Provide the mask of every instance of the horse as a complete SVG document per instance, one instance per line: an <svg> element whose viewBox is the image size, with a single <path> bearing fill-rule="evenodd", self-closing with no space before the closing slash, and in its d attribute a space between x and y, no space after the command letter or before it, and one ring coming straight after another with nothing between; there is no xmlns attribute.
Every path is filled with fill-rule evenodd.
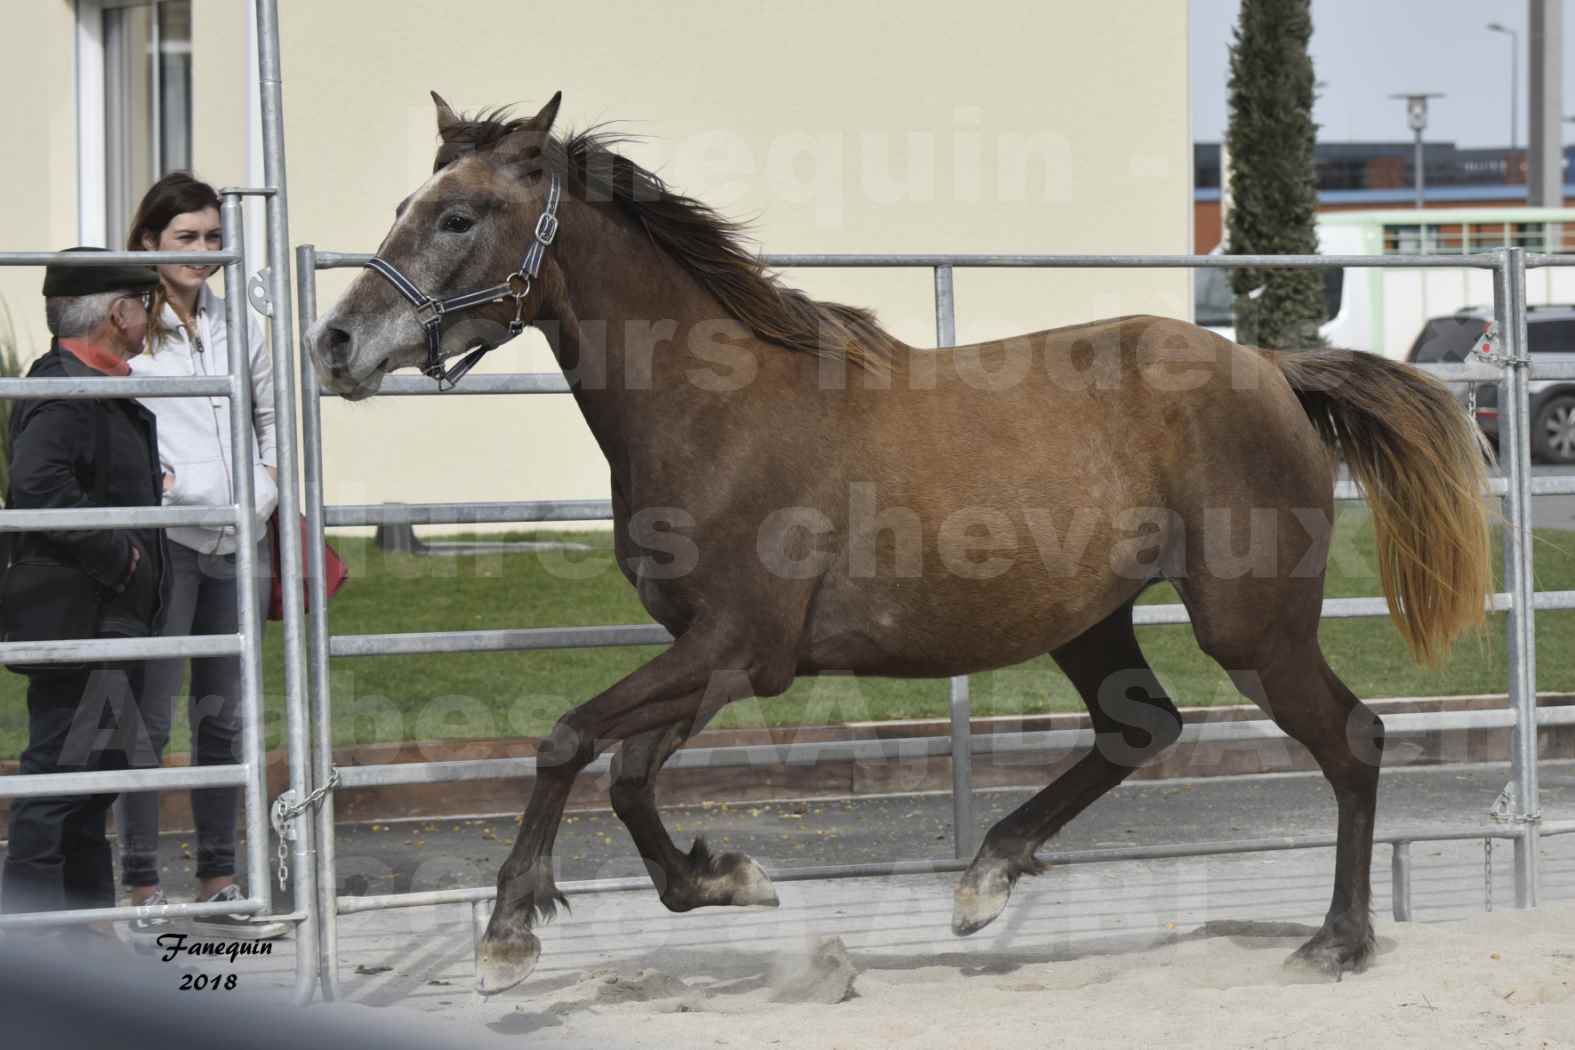
<svg viewBox="0 0 1575 1050"><path fill-rule="evenodd" d="M1337 798L1338 842L1331 904L1319 930L1287 960L1333 977L1366 967L1374 954L1369 876L1384 725L1329 668L1318 639L1336 471L1342 459L1372 507L1381 589L1413 660L1435 662L1464 631L1483 623L1491 578L1482 453L1474 427L1443 385L1407 365L1344 349L1265 352L1163 316L1121 316L968 347L917 350L889 334L867 310L812 299L765 268L736 225L630 160L604 130L554 135L561 92L528 119L498 109L461 117L434 92L439 143L431 176L400 205L374 261L304 336L322 387L352 401L374 394L386 372L411 365L451 383L480 355L528 326L543 333L609 466L616 560L650 616L676 639L646 664L561 716L539 746L537 771L479 951L478 991L497 994L527 978L542 951L533 929L566 902L554 884L551 851L573 780L597 755L617 745L609 793L668 909L778 904L770 877L747 855L676 846L655 805L654 780L665 760L729 701L779 696L797 677L829 673L920 678L971 674L1050 654L1086 703L1097 743L1066 772L990 829L954 889L953 931L966 936L999 916L1018 878L1041 872L1035 853L1069 820L1179 738L1181 717L1145 659L1134 632L1134 602L1147 587L1169 580L1185 605L1197 643L1284 732L1310 750Z"/></svg>

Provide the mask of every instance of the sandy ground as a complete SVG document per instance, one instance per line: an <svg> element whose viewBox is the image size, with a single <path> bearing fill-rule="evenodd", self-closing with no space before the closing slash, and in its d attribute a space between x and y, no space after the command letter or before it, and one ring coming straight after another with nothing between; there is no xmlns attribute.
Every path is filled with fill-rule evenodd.
<svg viewBox="0 0 1575 1050"><path fill-rule="evenodd" d="M1508 845L1487 854L1481 841L1418 841L1411 847L1413 923L1393 923L1389 848L1376 851L1372 873L1381 952L1370 970L1336 984L1283 970L1281 963L1321 918L1329 897L1334 851L1322 849L1064 865L1018 884L1006 913L986 930L963 940L950 935L952 873L779 882L780 909L704 909L678 916L663 909L649 888L628 892L571 891L573 911L538 929L544 946L539 968L518 989L486 1001L474 996L472 911L459 904L344 915L338 931L339 1003L290 1007L296 942L278 941L276 955L229 963L136 960L139 976L168 991L188 972L235 973L239 988L217 1000L228 1010L316 1028L319 1036L296 1045L394 1045L329 1038L330 1030L441 1047L924 1047L1118 1046L1127 1047L1482 1046L1575 1048L1575 834L1542 838L1541 910L1516 912ZM1252 818L1251 812L1300 813L1290 782L1258 779L1236 785L1233 804L1183 784L1140 793L1144 805L1112 812L1096 845L1117 844L1137 829L1139 841L1306 830ZM482 858L466 852L478 830L467 825L412 852L400 846L363 856L367 886L420 890L479 883ZM774 868L828 859L798 846L812 838L835 839L839 857L848 846L831 812L781 819L779 841L742 841ZM1429 799L1456 818L1474 806L1442 790L1465 773L1438 769L1410 794L1391 793L1393 821L1428 826ZM881 843L880 855L945 851L919 799L900 812L879 811L873 821L920 829L923 843ZM626 844L613 841L579 877L619 875ZM1212 814L1207 829L1176 815L1200 807ZM1561 782L1568 768L1552 763L1544 779ZM392 864L410 853L423 859L408 870ZM705 829L719 836L739 833L720 824ZM1471 799L1491 795L1471 779Z"/></svg>
<svg viewBox="0 0 1575 1050"><path fill-rule="evenodd" d="M445 1010L444 1025L460 1046L526 1039L530 1045L604 1047L855 1047L956 1048L1033 1046L1275 1048L1345 1046L1542 1048L1575 1046L1575 907L1562 906L1529 913L1493 913L1447 924L1379 923L1380 956L1370 970L1335 983L1286 970L1281 961L1300 941L1282 924L1235 923L1221 930L1171 935L1171 943L1135 950L1110 945L1059 959L973 959L963 965L924 958L846 952L834 938L766 960L741 952L729 963L714 955L704 976L685 969L606 967L536 988L529 999L474 1001Z"/></svg>

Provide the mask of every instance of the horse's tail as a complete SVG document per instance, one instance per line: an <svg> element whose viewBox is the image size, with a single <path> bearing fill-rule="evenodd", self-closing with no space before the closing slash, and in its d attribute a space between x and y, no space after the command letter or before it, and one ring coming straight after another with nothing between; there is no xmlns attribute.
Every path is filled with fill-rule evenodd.
<svg viewBox="0 0 1575 1050"><path fill-rule="evenodd" d="M1461 632L1485 621L1484 603L1492 585L1489 527L1482 494L1486 475L1483 443L1472 421L1443 384L1415 368L1366 353L1331 349L1270 353L1328 447L1339 454L1365 492L1374 519L1380 580L1392 617L1418 663L1437 664Z"/></svg>

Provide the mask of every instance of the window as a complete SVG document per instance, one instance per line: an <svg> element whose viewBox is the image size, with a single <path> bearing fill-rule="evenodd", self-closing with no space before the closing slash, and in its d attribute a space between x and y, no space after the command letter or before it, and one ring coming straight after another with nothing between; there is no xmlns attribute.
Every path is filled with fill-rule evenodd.
<svg viewBox="0 0 1575 1050"><path fill-rule="evenodd" d="M1528 335L1529 349L1532 354L1575 353L1575 320L1543 320L1534 318L1528 325Z"/></svg>
<svg viewBox="0 0 1575 1050"><path fill-rule="evenodd" d="M1532 251L1557 251L1566 243L1563 223L1522 223L1499 221L1467 222L1445 221L1438 223L1408 224L1386 224L1383 228L1383 254L1427 255L1436 254L1468 254L1510 247L1522 247Z"/></svg>
<svg viewBox="0 0 1575 1050"><path fill-rule="evenodd" d="M102 54L105 243L120 248L137 202L150 185L167 172L191 167L191 0L102 0L95 15L102 21L96 28Z"/></svg>
<svg viewBox="0 0 1575 1050"><path fill-rule="evenodd" d="M1426 323L1410 350L1407 360L1417 364L1461 363L1465 361L1470 350L1489 327L1487 322L1477 317L1455 315L1435 318Z"/></svg>
<svg viewBox="0 0 1575 1050"><path fill-rule="evenodd" d="M1207 268L1196 271L1194 282L1194 319L1196 324L1206 327L1228 327L1234 324L1234 293L1231 286L1231 271L1221 268ZM1338 316L1343 298L1344 268L1331 267L1317 272L1322 273L1325 308L1325 322Z"/></svg>

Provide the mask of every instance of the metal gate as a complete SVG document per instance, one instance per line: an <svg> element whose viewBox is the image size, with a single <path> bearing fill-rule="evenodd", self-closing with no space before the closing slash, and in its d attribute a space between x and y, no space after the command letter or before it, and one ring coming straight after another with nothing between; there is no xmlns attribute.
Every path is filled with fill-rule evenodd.
<svg viewBox="0 0 1575 1050"><path fill-rule="evenodd" d="M260 656L262 626L257 615L255 496L250 468L253 444L249 355L232 352L229 376L184 379L116 378L74 380L0 379L0 398L122 398L208 395L231 399L232 476L236 478L236 504L219 507L0 511L0 531L115 527L234 526L237 538L239 632L231 636L199 636L0 645L0 662L41 663L238 655L242 663L243 761L234 765L114 772L72 773L0 779L0 798L232 786L243 787L250 895L244 902L189 903L0 916L0 928L229 913L264 914L271 910L270 823L278 838L277 871L281 891L293 869L298 907L271 917L296 926L295 998L304 1003L313 995L319 974L316 893L316 858L307 814L312 800L306 714L300 529L280 529L281 574L284 612L284 704L289 789L268 808ZM274 371L280 520L289 524L299 518L295 373L293 357L277 0L256 0L266 187L221 189L223 246L221 252L0 253L0 266L220 263L225 272L227 330L231 347L247 346L247 302L271 319L270 342ZM268 265L250 287L244 274L243 197L265 199Z"/></svg>
<svg viewBox="0 0 1575 1050"><path fill-rule="evenodd" d="M252 894L246 901L0 915L0 929L145 917L267 912L272 907L267 887L269 852L260 660L261 626L257 612L258 582L256 576L257 531L251 462L253 451L250 360L245 352L230 354L231 372L226 376L178 378L0 379L0 396L10 399L217 396L231 400L232 476L237 479L235 504L209 507L88 508L0 511L0 531L79 530L190 525L234 527L237 540L239 627L238 634L124 639L90 639L0 644L0 661L45 664L182 657L239 656L242 665L243 759L239 764L175 769L141 769L0 778L0 797L14 798L215 787L243 788ZM240 214L240 190L223 192L221 252L0 253L0 266L94 266L221 262L228 287L225 322L232 347L247 346ZM302 922L307 916L295 914L284 917Z"/></svg>

